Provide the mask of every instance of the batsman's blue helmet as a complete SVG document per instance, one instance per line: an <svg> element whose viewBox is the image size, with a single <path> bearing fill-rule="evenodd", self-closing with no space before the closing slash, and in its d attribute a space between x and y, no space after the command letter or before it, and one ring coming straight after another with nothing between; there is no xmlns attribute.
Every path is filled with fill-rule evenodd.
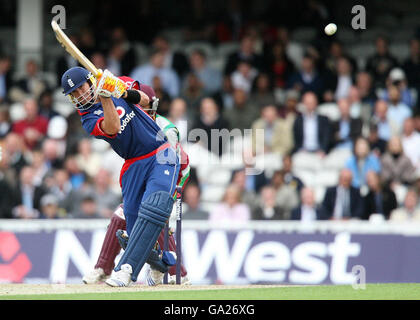
<svg viewBox="0 0 420 320"><path fill-rule="evenodd" d="M80 67L72 67L64 73L61 79L61 85L63 89L63 94L68 95L72 103L75 104L76 108L80 110L85 110L91 107L94 103L96 99L96 78L89 71L84 68ZM85 83L85 82L89 82L89 90L82 95L76 98L70 94Z"/></svg>

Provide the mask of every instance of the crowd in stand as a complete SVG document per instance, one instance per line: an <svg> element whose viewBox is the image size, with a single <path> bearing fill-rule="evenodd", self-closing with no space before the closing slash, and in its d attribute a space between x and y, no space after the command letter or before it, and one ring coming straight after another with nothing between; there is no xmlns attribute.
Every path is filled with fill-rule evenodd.
<svg viewBox="0 0 420 320"><path fill-rule="evenodd" d="M200 205L201 183L194 170L184 193L185 218L238 223L253 220L287 220L370 219L372 215L399 221L420 218L419 194L420 190L420 119L418 94L420 90L420 40L414 37L410 42L410 54L402 64L389 51L387 38L379 35L374 44L375 52L362 68L346 51L342 43L335 39L321 46L311 45L300 47L292 41L286 28L278 28L268 36L252 28L241 37L238 50L227 55L223 70L212 67L204 50L196 49L189 54L173 50L169 41L162 35L157 35L151 43L149 61L139 61L122 28L115 28L111 34L107 51L97 51L92 33L83 32L81 36L73 35L72 39L99 69L108 69L116 75L127 75L154 88L160 100L159 112L178 126L182 143L186 143L191 130L199 128L210 134L213 129L264 129L264 152L280 154L283 168L271 174L247 175L244 169L234 170L222 200L209 212ZM54 108L54 92L60 84L50 85L34 60L27 61L24 77L13 81L11 57L0 56L0 142L2 153L0 164L0 218L43 219L68 218L108 218L122 200L118 184L118 172L122 162L112 151L96 147L95 142L82 128L76 110L64 116ZM314 190L305 184L293 169L295 157L303 153L323 160L337 150L346 150L351 154L340 171L338 184L328 187L322 200L317 203ZM56 61L56 74L59 81L63 72L77 64L68 54ZM339 115L335 120L318 112L318 106L333 103ZM208 151L220 157L225 152L221 141L207 141ZM13 122L9 105L22 103L25 115ZM404 186L407 190L403 203L398 203L396 194L398 186ZM258 155L255 147L252 156Z"/></svg>

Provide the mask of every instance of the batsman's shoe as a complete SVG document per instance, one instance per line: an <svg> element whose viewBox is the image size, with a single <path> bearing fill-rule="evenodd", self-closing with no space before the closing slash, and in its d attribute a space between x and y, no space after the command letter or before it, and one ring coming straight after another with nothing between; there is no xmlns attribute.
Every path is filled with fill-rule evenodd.
<svg viewBox="0 0 420 320"><path fill-rule="evenodd" d="M147 270L146 279L148 286L154 286L162 284L163 282L164 275L165 273L158 271L160 270L155 270L150 268Z"/></svg>
<svg viewBox="0 0 420 320"><path fill-rule="evenodd" d="M131 279L132 269L131 265L128 264L124 264L120 267L122 268L118 271L113 273L110 278L105 281L106 284L113 287L128 287L131 283Z"/></svg>
<svg viewBox="0 0 420 320"><path fill-rule="evenodd" d="M176 261L176 253L172 251L163 251L161 257L161 264L165 265L166 269L163 273L161 268L155 268L154 264L150 264L150 268L147 270L146 279L148 285L151 286L155 286L163 283L163 279L165 272L167 272L169 266L175 265Z"/></svg>
<svg viewBox="0 0 420 320"><path fill-rule="evenodd" d="M126 249L128 243L129 237L126 231L124 230L118 229L116 233L116 236L122 249Z"/></svg>
<svg viewBox="0 0 420 320"><path fill-rule="evenodd" d="M191 282L187 275L183 277L181 277L181 285L191 285ZM168 284L173 285L177 284L176 283L176 275L171 275L173 276L169 276L168 280Z"/></svg>
<svg viewBox="0 0 420 320"><path fill-rule="evenodd" d="M107 279L109 276L105 274L104 270L101 268L96 268L90 271L86 274L84 276L82 279L83 283L88 284L94 284L99 283Z"/></svg>

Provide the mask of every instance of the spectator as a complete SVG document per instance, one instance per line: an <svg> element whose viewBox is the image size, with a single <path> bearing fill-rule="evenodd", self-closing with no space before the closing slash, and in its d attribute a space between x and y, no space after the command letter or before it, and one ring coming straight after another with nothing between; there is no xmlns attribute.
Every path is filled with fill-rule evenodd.
<svg viewBox="0 0 420 320"><path fill-rule="evenodd" d="M12 85L11 59L9 57L5 56L0 56L0 103L3 103L8 102L8 93Z"/></svg>
<svg viewBox="0 0 420 320"><path fill-rule="evenodd" d="M75 155L70 155L65 159L65 163L64 165L66 170L69 175L69 180L71 184L71 188L74 189L79 189L85 182L87 178L86 174L81 168L78 163L77 158Z"/></svg>
<svg viewBox="0 0 420 320"><path fill-rule="evenodd" d="M206 97L203 84L200 80L197 75L193 73L189 73L186 77L185 82L185 86L180 97L185 100L188 106L189 117L196 117L199 110L199 106L202 99Z"/></svg>
<svg viewBox="0 0 420 320"><path fill-rule="evenodd" d="M51 194L46 194L41 198L40 202L41 208L40 210L40 214L39 218L44 219L56 219L60 218L59 213L59 211L58 200L55 195Z"/></svg>
<svg viewBox="0 0 420 320"><path fill-rule="evenodd" d="M302 61L302 66L300 71L292 74L289 78L287 87L298 91L302 95L309 91L315 93L317 97L321 97L324 91L324 83L321 76L316 69L315 63L313 58L306 54Z"/></svg>
<svg viewBox="0 0 420 320"><path fill-rule="evenodd" d="M395 209L391 212L390 220L394 222L403 222L416 221L414 222L420 221L420 210L418 207L418 195L415 190L408 190L406 194L403 207Z"/></svg>
<svg viewBox="0 0 420 320"><path fill-rule="evenodd" d="M407 77L408 87L417 89L417 95L420 95L420 40L414 37L410 42L410 55L405 61L403 65L403 69Z"/></svg>
<svg viewBox="0 0 420 320"><path fill-rule="evenodd" d="M373 107L374 104L377 99L376 92L375 94L375 89L373 86L373 82L372 77L368 72L362 71L363 72L359 72L356 76L356 83L355 85L359 92L360 96L362 102L368 104Z"/></svg>
<svg viewBox="0 0 420 320"><path fill-rule="evenodd" d="M342 58L345 58L350 64L351 69L354 71L357 69L357 65L356 60L348 55L344 50L343 45L339 40L333 39L330 44L329 47L329 53L326 59L325 60L325 68L331 73L335 73L337 69L337 61Z"/></svg>
<svg viewBox="0 0 420 320"><path fill-rule="evenodd" d="M239 89L235 89L233 95L234 101L234 105L232 110L224 110L223 115L230 125L230 129L239 129L243 132L244 129L251 129L252 124L254 120L258 117L259 111L257 108L252 105L247 94L245 90Z"/></svg>
<svg viewBox="0 0 420 320"><path fill-rule="evenodd" d="M92 150L92 144L91 139L85 138L79 141L78 148L78 153L75 157L77 164L78 168L86 173L90 177L94 177L99 170L101 163L101 156L97 153Z"/></svg>
<svg viewBox="0 0 420 320"><path fill-rule="evenodd" d="M359 90L356 86L352 86L351 88L350 86L348 98L350 105L350 116L353 118L360 118L363 122L364 124L368 124L371 119L372 115L372 106L367 103L363 102L361 99Z"/></svg>
<svg viewBox="0 0 420 320"><path fill-rule="evenodd" d="M404 185L409 185L413 183L415 178L415 169L410 160L403 152L402 144L400 138L395 136L389 140L388 145L388 149L386 153L382 156L381 163L382 171L381 169L380 176L382 181L387 184L390 184L394 190L395 185L406 184Z"/></svg>
<svg viewBox="0 0 420 320"><path fill-rule="evenodd" d="M364 137L359 137L355 142L353 150L353 154L347 161L345 167L351 170L353 178L352 182L352 186L356 188L361 188L367 184L366 176L369 171L374 171L375 173L379 173L381 169L380 162L376 156L370 152L369 142Z"/></svg>
<svg viewBox="0 0 420 320"><path fill-rule="evenodd" d="M285 173L282 169L274 172L271 181L271 185L274 189L276 194L275 197L276 206L280 208L284 215L285 219L289 219L291 212L299 203L299 193L297 190L297 186L290 183L287 184L285 180Z"/></svg>
<svg viewBox="0 0 420 320"><path fill-rule="evenodd" d="M218 130L227 129L229 126L228 122L220 115L218 107L213 99L209 98L205 98L201 101L200 110L200 116L196 120L191 129L202 129L206 134L205 138L208 140L202 142L200 137L200 143L204 145L210 151L220 156L223 154L225 146L222 138L218 136L219 144L213 141L215 139L210 132L214 129ZM194 132L190 132L189 135L194 136ZM217 150L214 149L213 145L219 149Z"/></svg>
<svg viewBox="0 0 420 320"><path fill-rule="evenodd" d="M407 83L406 77L404 71L400 68L393 68L390 72L388 77L386 81L386 85L387 89L383 94L383 98L388 101L391 100L390 93L391 88L395 87L399 93L397 102L404 104L411 110L413 106L414 102L413 101L412 94L409 89Z"/></svg>
<svg viewBox="0 0 420 320"><path fill-rule="evenodd" d="M274 83L274 88L280 88L284 89L286 87L287 81L290 76L295 70L293 62L288 58L286 54L284 45L278 40L273 46L270 52L270 55L267 64L269 67L269 73Z"/></svg>
<svg viewBox="0 0 420 320"><path fill-rule="evenodd" d="M301 201L301 205L292 210L291 216L291 220L299 220L303 222L308 222L318 220L324 220L323 214L321 209L316 207L315 199L315 195L312 189L308 187L303 187L300 193Z"/></svg>
<svg viewBox="0 0 420 320"><path fill-rule="evenodd" d="M353 84L353 78L352 74L353 72L351 64L347 58L342 57L337 60L337 80L335 88L336 88L334 95L335 100L338 100L342 98L348 98L350 89Z"/></svg>
<svg viewBox="0 0 420 320"><path fill-rule="evenodd" d="M328 117L316 114L316 109L318 104L318 100L316 96L313 92L306 92L302 98L302 102L304 109L303 114L298 115L294 123L293 128L294 147L293 152L302 151L315 152L322 156L328 153L328 150L330 142L330 127Z"/></svg>
<svg viewBox="0 0 420 320"><path fill-rule="evenodd" d="M220 107L221 110L230 110L232 109L234 104L233 93L233 89L232 80L230 76L225 75L223 78L222 87L220 91L216 93L212 96Z"/></svg>
<svg viewBox="0 0 420 320"><path fill-rule="evenodd" d="M327 219L336 220L345 220L353 218L361 218L364 210L362 198L359 189L351 186L352 180L352 172L348 169L342 169L340 172L339 181L337 186L327 188L322 204L324 211L324 215Z"/></svg>
<svg viewBox="0 0 420 320"><path fill-rule="evenodd" d="M97 51L92 53L91 58L90 58L92 63L96 66L96 68L104 70L107 68L107 61L105 56L103 52L99 51Z"/></svg>
<svg viewBox="0 0 420 320"><path fill-rule="evenodd" d="M168 117L169 120L175 125L178 130L180 138L180 142L183 143L187 141L188 129L188 124L189 120L187 113L187 106L185 100L181 98L176 98L171 101Z"/></svg>
<svg viewBox="0 0 420 320"><path fill-rule="evenodd" d="M403 149L404 154L411 160L411 162L416 169L420 169L420 133L415 130L414 122L413 118L409 118L405 120L403 127L402 143Z"/></svg>
<svg viewBox="0 0 420 320"><path fill-rule="evenodd" d="M289 153L283 157L282 169L284 176L284 183L289 186L291 186L298 194L299 195L301 190L304 186L303 182L296 176L294 175L292 170L293 166L293 162L292 157Z"/></svg>
<svg viewBox="0 0 420 320"><path fill-rule="evenodd" d="M389 186L381 184L379 176L376 172L372 171L368 171L367 176L367 183L369 190L367 194L364 198L365 207L365 211L362 217L363 220L368 220L372 214L379 214L383 215L385 219L388 219L392 211L397 208L397 202L395 194L389 187Z"/></svg>
<svg viewBox="0 0 420 320"><path fill-rule="evenodd" d="M253 149L255 154L256 146L263 144L265 153L269 153L274 152L283 155L287 153L291 150L293 142L292 140L291 131L289 131L286 123L278 117L277 108L273 105L267 105L261 109L261 117L253 122L252 126L253 140ZM264 137L264 141L257 141L257 130L263 130Z"/></svg>
<svg viewBox="0 0 420 320"><path fill-rule="evenodd" d="M63 157L64 159L64 151L66 151L59 147L61 146L57 140L51 139L47 139L43 141L42 146L42 151L45 158L46 166L47 164L48 169L55 169L62 168L64 164Z"/></svg>
<svg viewBox="0 0 420 320"><path fill-rule="evenodd" d="M72 186L69 173L64 169L61 168L59 169L54 170L53 175L52 185L49 189L49 193L51 193L55 195L59 201L60 202L60 206L65 207L65 203L67 200L73 189Z"/></svg>
<svg viewBox="0 0 420 320"><path fill-rule="evenodd" d="M275 99L271 82L269 76L265 73L260 73L256 78L254 82L253 87L250 98L251 102L252 100L256 106L260 108L267 105L271 105L275 104Z"/></svg>
<svg viewBox="0 0 420 320"><path fill-rule="evenodd" d="M134 49L128 40L124 28L120 27L117 27L112 30L111 37L111 48L108 56L107 63L107 67L113 74L117 76L128 75L135 66L136 64L136 54Z"/></svg>
<svg viewBox="0 0 420 320"><path fill-rule="evenodd" d="M163 35L159 35L154 38L153 43L154 48L160 51L164 54L164 68L174 69L180 79L184 77L189 70L188 60L185 55L181 52L172 50L169 42L167 38L166 39Z"/></svg>
<svg viewBox="0 0 420 320"><path fill-rule="evenodd" d="M45 159L44 155L40 149L37 149L32 152L32 167L34 170L34 175L33 184L36 186L41 186L43 183L44 177L47 175L48 171L48 167L45 161Z"/></svg>
<svg viewBox="0 0 420 320"><path fill-rule="evenodd" d="M266 183L266 178L264 173L257 175L253 175L247 174L245 168L242 168L232 172L231 184L239 188L241 202L246 204L253 211L255 208L257 197L256 190L260 190Z"/></svg>
<svg viewBox="0 0 420 320"><path fill-rule="evenodd" d="M271 186L264 186L261 191L261 193L259 201L258 206L252 213L252 220L285 220L290 219L276 201L276 190Z"/></svg>
<svg viewBox="0 0 420 320"><path fill-rule="evenodd" d="M24 104L25 114L25 118L21 120L14 123L12 131L23 137L26 144L28 148L33 149L41 140L47 133L48 124L48 120L42 116L38 115L38 106L36 101L31 99L27 99Z"/></svg>
<svg viewBox="0 0 420 320"><path fill-rule="evenodd" d="M400 100L400 93L396 86L389 86L389 99L390 101L388 105L387 118L392 119L396 126L396 134L401 134L402 129L403 125L405 119L412 117L412 112L410 108Z"/></svg>
<svg viewBox="0 0 420 320"><path fill-rule="evenodd" d="M263 59L260 55L255 52L255 43L253 38L249 36L244 36L240 43L240 47L239 51L235 52L228 56L224 71L224 75L229 75L233 73L237 69L240 62L246 61L252 67L261 72L264 69L263 64Z"/></svg>
<svg viewBox="0 0 420 320"><path fill-rule="evenodd" d="M154 50L150 57L149 63L138 67L133 70L130 77L138 81L149 85L153 84L153 77L159 77L162 83L162 88L167 91L170 97L174 98L178 96L180 92L180 82L178 76L174 70L170 68L164 66L165 53L160 50ZM157 89L153 86L155 90Z"/></svg>
<svg viewBox="0 0 420 320"><path fill-rule="evenodd" d="M284 45L287 56L291 61L293 61L295 67L301 67L301 65L303 57L303 48L301 44L290 40L290 34L289 30L285 27L282 26L277 29L277 37L278 41L282 43Z"/></svg>
<svg viewBox="0 0 420 320"><path fill-rule="evenodd" d="M14 191L12 186L6 179L4 174L0 174L0 195L1 193L0 202L0 219L12 218L13 217L12 212L12 210L15 205L17 200L13 198L15 197Z"/></svg>
<svg viewBox="0 0 420 320"><path fill-rule="evenodd" d="M217 204L211 212L209 218L210 222L216 223L219 225L223 225L227 226L232 225L236 225L248 222L251 217L250 208L245 204L240 201L241 195L240 191L238 187L234 185L229 185L226 190L221 203Z"/></svg>
<svg viewBox="0 0 420 320"><path fill-rule="evenodd" d="M163 86L162 79L158 76L154 76L152 80L152 86L151 86L154 90L155 91L155 95L159 100L159 114L163 116L167 116L169 109L171 98L168 93Z"/></svg>
<svg viewBox="0 0 420 320"><path fill-rule="evenodd" d="M5 138L4 142L4 146L2 149L2 157L6 159L8 169L12 171L13 180L9 182L15 183L16 182L22 168L30 163L27 159L25 152L26 150L23 139L22 137L15 133L11 132Z"/></svg>
<svg viewBox="0 0 420 320"><path fill-rule="evenodd" d="M47 90L43 91L40 96L38 101L39 111L39 115L49 120L54 117L59 115L60 114L53 110L53 94L51 90L47 89Z"/></svg>
<svg viewBox="0 0 420 320"><path fill-rule="evenodd" d="M14 102L20 102L22 103L29 99L33 99L37 100L45 89L47 89L47 85L43 76L39 72L38 68L38 64L33 60L28 60L25 67L26 73L23 77L16 82L10 89L9 94L9 98Z"/></svg>
<svg viewBox="0 0 420 320"><path fill-rule="evenodd" d="M9 111L7 106L0 106L0 139L2 139L6 137L8 135L12 128L11 124Z"/></svg>
<svg viewBox="0 0 420 320"><path fill-rule="evenodd" d="M47 191L42 187L35 187L33 183L34 173L34 169L28 166L22 167L19 177L19 181L18 188L15 190L14 199L16 199L16 205L13 209L12 213L14 218L26 219L37 218L39 217L40 204L40 200Z"/></svg>
<svg viewBox="0 0 420 320"><path fill-rule="evenodd" d="M115 209L121 202L121 196L112 191L111 187L110 172L104 169L100 169L95 177L94 184L91 192L90 192L96 204L96 208L97 212L101 217L110 219Z"/></svg>
<svg viewBox="0 0 420 320"><path fill-rule="evenodd" d="M251 93L252 85L254 81L258 74L258 73L256 69L252 67L250 63L246 61L240 61L238 64L237 68L231 75L232 85L235 90L240 89L244 91L248 94L250 94Z"/></svg>
<svg viewBox="0 0 420 320"><path fill-rule="evenodd" d="M203 85L204 92L210 95L215 93L221 89L222 85L222 74L217 70L208 66L207 62L207 58L205 52L199 49L195 49L192 53L190 57L190 66L191 70L198 78Z"/></svg>
<svg viewBox="0 0 420 320"><path fill-rule="evenodd" d="M378 126L374 123L369 124L369 131L367 139L369 143L369 146L372 151L372 153L376 155L379 159L385 151L387 146L387 141L383 140L384 139L379 138L378 130Z"/></svg>
<svg viewBox="0 0 420 320"><path fill-rule="evenodd" d="M183 195L184 203L183 215L182 218L188 220L208 220L209 216L209 213L201 208L200 199L201 192L197 184L189 183L185 188Z"/></svg>
<svg viewBox="0 0 420 320"><path fill-rule="evenodd" d="M378 36L376 40L375 45L376 51L373 56L369 57L366 64L366 70L373 75L374 83L374 87L379 88L384 88L385 86L386 77L392 68L398 65L396 58L392 56L389 52L388 47L388 42L386 38L382 36Z"/></svg>
<svg viewBox="0 0 420 320"><path fill-rule="evenodd" d="M357 118L351 118L350 111L350 104L348 99L343 98L338 100L337 104L340 111L340 120L333 123L332 126L332 138L331 140L334 148L339 148L352 149L354 140L362 134L362 128L363 124L361 120Z"/></svg>
<svg viewBox="0 0 420 320"><path fill-rule="evenodd" d="M83 197L81 201L80 208L72 213L72 217L76 219L89 219L104 218L98 213L97 209L97 205L93 196L88 194L84 196Z"/></svg>
<svg viewBox="0 0 420 320"><path fill-rule="evenodd" d="M292 132L293 125L299 112L298 112L297 108L299 101L299 95L298 91L294 90L287 90L285 94L285 99L284 106L280 109L279 114L281 118L285 120L286 123L289 128L290 132Z"/></svg>
<svg viewBox="0 0 420 320"><path fill-rule="evenodd" d="M398 126L394 119L389 116L388 105L385 100L378 100L375 104L375 110L374 114L372 118L372 122L377 126L378 130L378 134L379 138L388 141L392 136L397 135L399 131Z"/></svg>

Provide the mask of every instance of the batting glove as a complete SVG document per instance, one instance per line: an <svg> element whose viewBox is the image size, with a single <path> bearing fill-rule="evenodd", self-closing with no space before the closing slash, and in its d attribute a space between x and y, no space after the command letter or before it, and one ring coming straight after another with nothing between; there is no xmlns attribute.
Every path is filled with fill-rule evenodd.
<svg viewBox="0 0 420 320"><path fill-rule="evenodd" d="M98 95L104 97L108 98L112 96L116 98L120 98L126 90L126 84L120 79L114 76L109 70L105 70L100 76L100 77L97 90Z"/></svg>

